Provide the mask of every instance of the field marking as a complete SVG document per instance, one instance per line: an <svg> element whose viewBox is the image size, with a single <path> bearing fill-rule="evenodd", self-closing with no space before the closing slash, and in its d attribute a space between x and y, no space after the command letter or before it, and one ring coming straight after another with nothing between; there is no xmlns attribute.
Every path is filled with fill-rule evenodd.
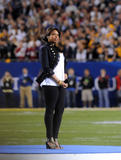
<svg viewBox="0 0 121 160"><path fill-rule="evenodd" d="M13 110L13 112L9 111L11 112L8 111L4 111L9 113L7 113L9 115L16 115L14 116L18 115L16 116L23 115L27 115L25 116L34 115L41 115L39 116L43 115L43 112L40 111L40 112L26 111L19 112L19 111L15 113ZM6 113L3 113L4 114L6 115Z"/></svg>
<svg viewBox="0 0 121 160"><path fill-rule="evenodd" d="M32 111L36 111L34 112L39 111L44 111L46 109L42 108L0 108L0 112L5 111L23 111L21 112L25 111L29 111L27 112Z"/></svg>
<svg viewBox="0 0 121 160"><path fill-rule="evenodd" d="M121 107L117 107L107 108L78 108L74 107L76 108L65 108L65 112L66 110L69 111L80 111L78 110L83 111L121 111ZM0 108L0 112L5 111L29 111L27 112L31 111L29 112L34 111L36 111L34 112L39 111L45 111L45 108Z"/></svg>
<svg viewBox="0 0 121 160"><path fill-rule="evenodd" d="M121 121L98 121L96 122L90 122L93 124L121 124Z"/></svg>

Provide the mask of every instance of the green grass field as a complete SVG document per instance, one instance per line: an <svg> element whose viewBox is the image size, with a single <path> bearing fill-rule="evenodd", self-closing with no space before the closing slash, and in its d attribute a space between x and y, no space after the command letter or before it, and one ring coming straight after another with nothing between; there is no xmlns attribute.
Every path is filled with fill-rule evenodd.
<svg viewBox="0 0 121 160"><path fill-rule="evenodd" d="M92 109L88 110L80 109L66 109L63 116L63 119L61 127L59 137L61 145L62 144L71 145L69 144L78 145L117 145L115 146L121 145L121 109ZM44 120L44 110L42 109L0 109L0 145L40 145L45 144L46 139L45 136L45 128L43 118Z"/></svg>

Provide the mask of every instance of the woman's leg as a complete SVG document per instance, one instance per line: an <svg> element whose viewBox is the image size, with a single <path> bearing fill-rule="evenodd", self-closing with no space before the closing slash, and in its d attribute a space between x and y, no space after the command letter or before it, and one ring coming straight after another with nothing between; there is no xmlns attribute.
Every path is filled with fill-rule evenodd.
<svg viewBox="0 0 121 160"><path fill-rule="evenodd" d="M47 139L48 139L50 140L53 136L53 116L54 112L58 97L58 92L59 94L58 89L58 87L52 86L45 86L43 87L45 99L46 104L45 119L46 133Z"/></svg>
<svg viewBox="0 0 121 160"><path fill-rule="evenodd" d="M58 100L56 104L54 116L53 121L53 135L54 139L57 139L58 137L59 130L62 118L62 117L64 110L64 105L65 93L65 89L61 87L58 87L58 94L59 92L58 96Z"/></svg>

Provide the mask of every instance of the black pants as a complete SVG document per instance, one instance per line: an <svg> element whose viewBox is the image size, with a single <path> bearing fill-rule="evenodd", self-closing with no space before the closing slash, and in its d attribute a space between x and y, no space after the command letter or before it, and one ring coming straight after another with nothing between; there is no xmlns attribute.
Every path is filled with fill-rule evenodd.
<svg viewBox="0 0 121 160"><path fill-rule="evenodd" d="M5 99L5 104L6 102L5 106L9 108L9 107L13 107L13 93L4 93Z"/></svg>
<svg viewBox="0 0 121 160"><path fill-rule="evenodd" d="M56 138L58 138L58 135L61 122L62 117L64 110L64 105L65 93L65 89L61 87L53 86L43 86L45 98L46 106L45 117L46 133L47 138L50 139L51 137Z"/></svg>

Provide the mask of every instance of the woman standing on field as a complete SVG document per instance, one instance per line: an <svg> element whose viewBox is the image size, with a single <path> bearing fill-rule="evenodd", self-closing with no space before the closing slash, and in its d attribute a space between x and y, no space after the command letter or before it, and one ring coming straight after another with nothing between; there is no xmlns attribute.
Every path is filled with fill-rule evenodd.
<svg viewBox="0 0 121 160"><path fill-rule="evenodd" d="M47 29L46 35L44 39L45 41L41 48L40 49L40 56L42 67L43 72L41 74L37 79L37 81L42 87L44 91L44 93L46 104L45 118L46 134L47 139L46 146L47 149L60 149L63 148L59 145L58 140L58 135L64 109L65 87L66 89L68 85L65 80L66 80L67 76L65 73L64 64L64 59L65 59L63 54L57 46L58 43L60 38L60 32L57 28L53 27L51 27Z"/></svg>

